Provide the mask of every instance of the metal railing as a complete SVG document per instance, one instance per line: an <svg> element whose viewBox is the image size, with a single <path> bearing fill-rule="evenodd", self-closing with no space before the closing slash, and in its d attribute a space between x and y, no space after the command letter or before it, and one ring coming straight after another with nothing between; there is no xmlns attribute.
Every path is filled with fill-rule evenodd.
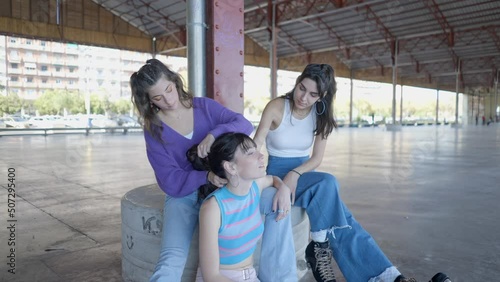
<svg viewBox="0 0 500 282"><path fill-rule="evenodd" d="M33 135L42 135L46 136L56 134L83 134L88 135L93 132L98 133L115 133L120 132L125 135L129 132L142 132L142 127L132 127L118 126L116 127L97 127L75 128L68 127L44 128L0 128L0 137L5 136Z"/></svg>

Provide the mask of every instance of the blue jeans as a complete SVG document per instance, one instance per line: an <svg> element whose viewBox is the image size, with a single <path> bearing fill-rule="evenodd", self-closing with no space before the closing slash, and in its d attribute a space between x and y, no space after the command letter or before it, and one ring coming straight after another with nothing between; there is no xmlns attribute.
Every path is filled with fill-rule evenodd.
<svg viewBox="0 0 500 282"><path fill-rule="evenodd" d="M194 231L198 224L198 220L200 205L197 201L197 191L182 198L176 198L166 195L163 218L163 225L160 256L150 281L167 282L180 282L188 254L190 244ZM272 209L272 201L276 191L272 186L262 191L260 207L262 213L265 217L258 276L262 282L269 282L280 281L293 282L297 281L297 276L295 254L290 216L278 222L275 219L277 215ZM287 263L287 259L293 263Z"/></svg>
<svg viewBox="0 0 500 282"><path fill-rule="evenodd" d="M314 171L301 174L296 188L295 205L306 209L311 226L311 232L326 230L334 258L347 281L366 281L381 274L387 268L392 267L391 263L368 232L362 228L340 198L336 178L330 174ZM308 157L288 158L270 156L267 169L268 174L284 178L288 172L308 160Z"/></svg>

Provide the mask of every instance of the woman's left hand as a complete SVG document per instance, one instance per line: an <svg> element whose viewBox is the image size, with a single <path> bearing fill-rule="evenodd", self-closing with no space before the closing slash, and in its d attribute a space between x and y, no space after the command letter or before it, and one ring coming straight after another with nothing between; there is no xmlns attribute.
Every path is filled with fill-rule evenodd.
<svg viewBox="0 0 500 282"><path fill-rule="evenodd" d="M291 195L290 190L286 185L283 185L277 192L274 197L273 202L273 210L277 211L278 214L276 218L276 221L283 219L287 216L288 216L291 208L291 204L290 195Z"/></svg>
<svg viewBox="0 0 500 282"><path fill-rule="evenodd" d="M225 185L229 182L226 179L222 178L219 177L212 172L211 171L207 173L207 178L209 182L216 186L220 188L221 187L224 185Z"/></svg>
<svg viewBox="0 0 500 282"><path fill-rule="evenodd" d="M210 148L214 141L215 141L215 137L211 134L207 134L207 135L199 144L197 148L197 153L200 158L204 158L207 157L209 152L210 152Z"/></svg>

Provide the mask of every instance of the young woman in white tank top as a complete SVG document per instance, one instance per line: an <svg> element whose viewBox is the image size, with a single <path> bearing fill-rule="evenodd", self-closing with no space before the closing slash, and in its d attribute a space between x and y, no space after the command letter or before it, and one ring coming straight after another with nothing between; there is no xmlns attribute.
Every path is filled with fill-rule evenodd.
<svg viewBox="0 0 500 282"><path fill-rule="evenodd" d="M309 64L297 79L293 90L284 95L269 102L264 111L254 139L259 149L265 142L269 155L267 174L280 176L292 192L292 204L306 209L310 220L312 240L305 250L306 260L316 280L332 282L336 281L332 264L332 255L347 281L371 282L378 281L394 282L415 281L404 277L392 264L373 239L354 218L339 196L338 183L332 174L313 171L321 164L329 135L337 125L333 115L332 105L336 89L333 67L326 64ZM442 273L437 273L431 282L444 282L448 277ZM290 259L290 263L294 263L294 259Z"/></svg>

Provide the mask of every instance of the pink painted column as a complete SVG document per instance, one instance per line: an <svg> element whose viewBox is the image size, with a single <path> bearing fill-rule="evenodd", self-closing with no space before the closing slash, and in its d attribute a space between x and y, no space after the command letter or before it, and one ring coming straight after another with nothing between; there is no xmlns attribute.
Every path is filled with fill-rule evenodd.
<svg viewBox="0 0 500 282"><path fill-rule="evenodd" d="M244 87L244 0L207 0L207 14L206 21L208 25L206 40L207 44L206 64L207 72L206 76L207 80L207 97L212 98L228 108L236 112L243 113L244 107L244 97L243 93Z"/></svg>

